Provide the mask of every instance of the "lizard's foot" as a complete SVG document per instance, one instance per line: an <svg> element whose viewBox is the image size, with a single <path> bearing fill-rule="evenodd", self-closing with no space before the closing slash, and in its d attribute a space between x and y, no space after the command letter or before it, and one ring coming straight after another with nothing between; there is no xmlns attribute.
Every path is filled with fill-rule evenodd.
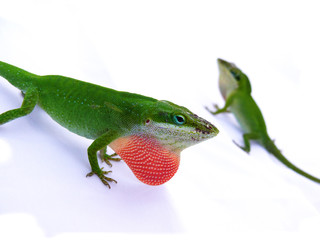
<svg viewBox="0 0 320 240"><path fill-rule="evenodd" d="M94 175L97 175L100 179L104 185L105 185L110 189L111 187L109 183L110 182L118 183L117 182L117 181L111 178L104 176L107 174L113 171L102 171L103 168L102 167L98 173L94 172L93 171L87 174L86 177L90 177Z"/></svg>
<svg viewBox="0 0 320 240"><path fill-rule="evenodd" d="M249 154L250 150L250 148L243 146L242 146L239 144L234 140L233 139L233 143L244 151Z"/></svg>
<svg viewBox="0 0 320 240"><path fill-rule="evenodd" d="M215 115L220 113L225 112L229 113L230 111L226 109L222 108L218 108L220 107L216 104L213 104L213 109L214 107L215 111L211 110L207 107L204 108L212 114Z"/></svg>
<svg viewBox="0 0 320 240"><path fill-rule="evenodd" d="M105 148L101 150L100 151L100 157L103 163L104 161L108 166L112 167L112 165L110 161L116 161L118 162L122 160L120 157L118 157L117 153L112 153L114 154L108 155L106 152L106 148Z"/></svg>
<svg viewBox="0 0 320 240"><path fill-rule="evenodd" d="M211 110L209 107L205 106L205 109L212 114L215 115L215 111ZM213 107L217 110L219 110L219 108L217 104L213 104Z"/></svg>
<svg viewBox="0 0 320 240"><path fill-rule="evenodd" d="M216 110L220 110L220 108L219 108L218 104L213 104L213 106Z"/></svg>
<svg viewBox="0 0 320 240"><path fill-rule="evenodd" d="M105 153L102 157L101 155L101 160L107 164L108 166L112 167L112 165L110 161L114 161L118 162L122 160L120 157L116 157L119 156L115 153L114 153L110 155L109 155Z"/></svg>
<svg viewBox="0 0 320 240"><path fill-rule="evenodd" d="M217 110L212 114L217 114L221 112L231 113L230 112L230 110L228 109L221 108L217 105L219 104L213 104L213 107Z"/></svg>

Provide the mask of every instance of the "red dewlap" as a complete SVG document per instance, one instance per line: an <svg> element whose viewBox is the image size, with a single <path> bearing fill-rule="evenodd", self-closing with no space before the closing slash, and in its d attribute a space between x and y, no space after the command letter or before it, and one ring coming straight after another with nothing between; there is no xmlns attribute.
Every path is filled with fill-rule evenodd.
<svg viewBox="0 0 320 240"><path fill-rule="evenodd" d="M179 166L180 159L179 154L168 150L163 146L154 138L133 135L131 136L125 137L117 139L110 144L110 146L127 164L133 172L138 179L144 183L151 185L159 185L164 183L171 179L177 171Z"/></svg>

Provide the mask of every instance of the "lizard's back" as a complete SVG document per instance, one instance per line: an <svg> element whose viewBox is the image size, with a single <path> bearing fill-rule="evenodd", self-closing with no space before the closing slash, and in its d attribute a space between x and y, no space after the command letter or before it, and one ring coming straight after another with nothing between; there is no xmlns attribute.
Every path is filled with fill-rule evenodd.
<svg viewBox="0 0 320 240"><path fill-rule="evenodd" d="M235 97L230 108L231 112L233 112L238 121L242 128L246 133L257 133L266 134L266 125L264 119L260 110L251 95L238 91L237 92L237 97Z"/></svg>
<svg viewBox="0 0 320 240"><path fill-rule="evenodd" d="M126 127L130 129L135 119L131 117L133 112L141 112L142 105L139 105L139 102L154 102L157 100L139 95L125 92L121 92L89 83L61 76L44 76L38 79L39 99L39 105L57 122L71 131L85 137L94 139L111 129L119 132L124 131Z"/></svg>
<svg viewBox="0 0 320 240"><path fill-rule="evenodd" d="M39 91L39 105L57 122L71 131L85 137L94 139L110 128L109 123L112 118L121 118L122 111L116 111L107 107L105 103L110 102L110 95L114 96L113 90L101 87L91 84L73 79L60 76L45 76L39 78L36 85Z"/></svg>
<svg viewBox="0 0 320 240"><path fill-rule="evenodd" d="M39 96L38 104L58 123L69 130L79 135L92 139L96 138L108 130L112 129L120 133L131 127L135 120L132 116L135 112L141 112L143 108L143 104L156 102L157 100L147 97L141 95L118 91L93 84L62 76L55 75L41 76L36 75L14 66L0 61L0 75L7 79L9 82L24 92L26 92L28 88L33 87L37 88Z"/></svg>

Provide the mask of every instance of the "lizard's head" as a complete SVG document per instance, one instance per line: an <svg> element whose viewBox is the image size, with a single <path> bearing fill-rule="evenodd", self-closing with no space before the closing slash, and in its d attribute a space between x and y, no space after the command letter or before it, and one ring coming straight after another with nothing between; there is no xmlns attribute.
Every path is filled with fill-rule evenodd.
<svg viewBox="0 0 320 240"><path fill-rule="evenodd" d="M214 125L192 113L190 110L167 101L157 101L152 103L142 115L141 123L133 129L130 135L119 138L110 144L113 149L127 164L139 180L150 185L159 185L164 183L171 179L176 172L180 162L180 153L183 149L213 137L217 135L219 131Z"/></svg>
<svg viewBox="0 0 320 240"><path fill-rule="evenodd" d="M231 63L221 59L217 59L220 74L219 77L219 88L221 93L225 100L231 92L238 88L241 88L250 93L251 92L251 88L249 80L247 76L233 63Z"/></svg>
<svg viewBox="0 0 320 240"><path fill-rule="evenodd" d="M214 125L193 113L186 108L167 101L159 101L151 108L145 112L143 119L144 132L149 134L157 139L170 150L175 151L181 151L186 148L213 137L217 135L219 131Z"/></svg>

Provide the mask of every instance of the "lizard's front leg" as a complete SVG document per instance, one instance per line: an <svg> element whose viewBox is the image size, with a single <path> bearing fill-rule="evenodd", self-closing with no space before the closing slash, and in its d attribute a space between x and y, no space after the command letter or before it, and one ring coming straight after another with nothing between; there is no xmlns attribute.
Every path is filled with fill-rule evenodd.
<svg viewBox="0 0 320 240"><path fill-rule="evenodd" d="M234 99L234 95L230 95L226 100L224 107L220 108L219 107L217 104L214 104L214 109L215 107L216 111L212 111L207 107L205 107L207 111L209 111L211 114L216 115L220 113L231 112L228 109L232 103L233 99Z"/></svg>
<svg viewBox="0 0 320 240"><path fill-rule="evenodd" d="M99 177L103 184L110 188L111 188L109 182L113 182L117 183L117 181L113 179L106 176L105 175L112 171L103 171L103 168L100 168L98 162L97 156L97 152L106 147L110 142L116 138L116 134L114 131L110 130L96 139L89 147L88 150L88 156L92 171L86 175L88 176L86 177L96 175Z"/></svg>

